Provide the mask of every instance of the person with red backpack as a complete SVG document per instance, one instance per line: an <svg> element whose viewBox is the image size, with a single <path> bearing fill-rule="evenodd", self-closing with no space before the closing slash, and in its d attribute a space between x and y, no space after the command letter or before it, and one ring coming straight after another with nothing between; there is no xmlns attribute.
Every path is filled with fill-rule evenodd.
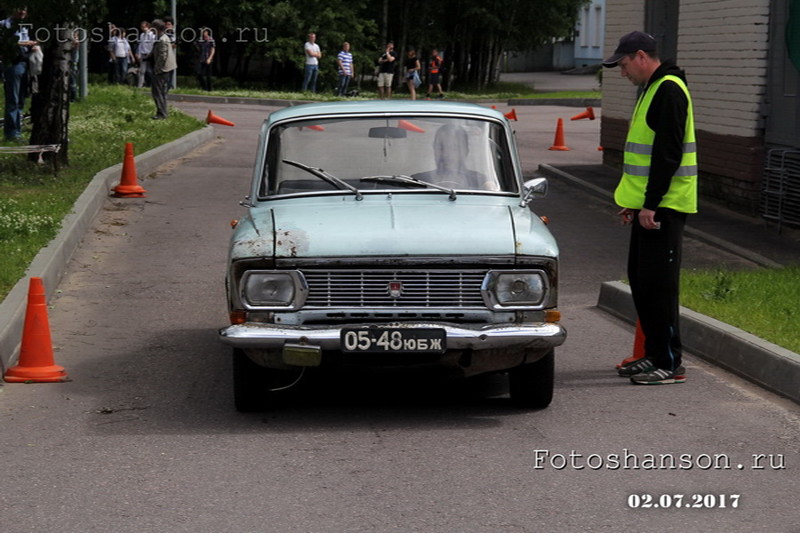
<svg viewBox="0 0 800 533"><path fill-rule="evenodd" d="M442 58L440 57L437 49L433 49L427 63L428 79L428 86L426 98L430 98L432 90L435 86L438 92L438 98L444 98L444 94L442 89L441 82Z"/></svg>

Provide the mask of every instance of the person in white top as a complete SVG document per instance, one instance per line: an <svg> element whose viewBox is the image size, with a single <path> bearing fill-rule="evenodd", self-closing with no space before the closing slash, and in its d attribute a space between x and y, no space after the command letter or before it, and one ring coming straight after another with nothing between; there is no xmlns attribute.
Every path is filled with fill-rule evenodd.
<svg viewBox="0 0 800 533"><path fill-rule="evenodd" d="M311 92L316 92L316 85L318 76L319 60L321 56L320 46L316 44L316 37L315 33L308 33L308 41L304 44L305 62L304 78L301 91L305 92L310 89Z"/></svg>
<svg viewBox="0 0 800 533"><path fill-rule="evenodd" d="M113 83L125 84L129 62L135 61L130 45L122 29L114 27L111 32L111 38L109 39L108 48L110 58L109 61L113 70Z"/></svg>

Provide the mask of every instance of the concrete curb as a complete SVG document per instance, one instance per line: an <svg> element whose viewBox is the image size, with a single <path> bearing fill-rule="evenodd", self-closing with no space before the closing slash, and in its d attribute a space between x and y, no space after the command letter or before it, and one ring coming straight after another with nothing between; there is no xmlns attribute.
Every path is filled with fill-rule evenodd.
<svg viewBox="0 0 800 533"><path fill-rule="evenodd" d="M593 98L532 98L528 99L509 99L507 105L512 106L537 105L559 106L574 107L601 107L602 100Z"/></svg>
<svg viewBox="0 0 800 533"><path fill-rule="evenodd" d="M170 101L194 102L213 104L234 104L288 107L315 102L310 100L292 100L249 97L236 97L205 95L196 95L176 93L172 93L167 96ZM507 106L514 106L543 105L554 106L581 107L601 107L602 99L584 98L532 98L528 99L508 99ZM490 103L496 101L489 99L450 99L450 101L462 101L476 103Z"/></svg>
<svg viewBox="0 0 800 533"><path fill-rule="evenodd" d="M745 378L767 389L800 403L800 355L778 346L739 329L681 306L681 334L684 347L689 352ZM636 321L636 313L630 293L630 287L620 282L605 282L601 286L597 307L632 324Z"/></svg>
<svg viewBox="0 0 800 533"><path fill-rule="evenodd" d="M196 95L176 93L172 93L168 95L168 100L172 101L193 102L197 102L213 104L231 104L254 105L289 107L313 102L309 100L297 100L275 99L248 97L235 97L204 95Z"/></svg>
<svg viewBox="0 0 800 533"><path fill-rule="evenodd" d="M73 253L84 237L93 220L108 199L112 187L118 183L121 175L122 163L97 173L76 201L70 214L66 216L56 237L36 255L25 274L0 304L0 368L3 372L18 356L26 309L29 277L42 277L48 302L55 292ZM141 176L151 173L158 167L181 156L214 139L214 129L210 125L202 129L135 157L137 172Z"/></svg>

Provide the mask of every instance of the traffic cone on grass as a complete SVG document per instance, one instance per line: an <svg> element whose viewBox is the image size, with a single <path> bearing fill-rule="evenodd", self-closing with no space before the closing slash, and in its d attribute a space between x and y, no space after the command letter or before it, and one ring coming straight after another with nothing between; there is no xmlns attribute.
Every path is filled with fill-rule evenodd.
<svg viewBox="0 0 800 533"><path fill-rule="evenodd" d="M595 120L595 115L592 107L587 107L586 110L572 117L571 116L571 120L579 120L587 118L591 120Z"/></svg>
<svg viewBox="0 0 800 533"><path fill-rule="evenodd" d="M10 383L29 382L35 383L67 381L67 373L63 367L55 365L49 326L44 286L41 277L31 277L29 285L28 300L20 351L19 364L8 369L5 375L5 381Z"/></svg>
<svg viewBox="0 0 800 533"><path fill-rule="evenodd" d="M209 109L206 121L207 125L208 124L212 123L229 126L233 127L236 124L227 120L216 115Z"/></svg>
<svg viewBox="0 0 800 533"><path fill-rule="evenodd" d="M120 184L113 189L113 196L127 198L138 198L145 197L146 190L139 185L137 179L137 174L133 152L133 143L128 142L125 146L125 151L121 179Z"/></svg>
<svg viewBox="0 0 800 533"><path fill-rule="evenodd" d="M567 151L572 150L565 145L564 132L563 119L559 118L557 124L556 132L553 146L550 147L549 150L560 151Z"/></svg>
<svg viewBox="0 0 800 533"><path fill-rule="evenodd" d="M645 337L639 320L637 319L633 350L633 354L629 357L625 359L620 363L616 365L616 369L624 365L645 357Z"/></svg>

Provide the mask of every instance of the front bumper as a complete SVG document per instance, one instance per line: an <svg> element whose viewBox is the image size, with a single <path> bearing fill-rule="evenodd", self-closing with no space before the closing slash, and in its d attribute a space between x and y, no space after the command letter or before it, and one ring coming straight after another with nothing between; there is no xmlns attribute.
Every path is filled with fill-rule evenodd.
<svg viewBox="0 0 800 533"><path fill-rule="evenodd" d="M429 322L404 322L397 324L386 324L387 327L416 328L437 328L445 330L448 350L471 350L475 351L504 349L525 349L547 350L562 345L566 338L566 330L557 323L533 323L510 325L486 325L452 324ZM222 342L237 348L270 350L283 348L287 344L296 344L313 346L325 350L339 350L341 346L340 336L343 326L337 325L291 326L250 322L229 326L219 331L219 337ZM346 328L361 327L371 327L375 324L347 324Z"/></svg>

